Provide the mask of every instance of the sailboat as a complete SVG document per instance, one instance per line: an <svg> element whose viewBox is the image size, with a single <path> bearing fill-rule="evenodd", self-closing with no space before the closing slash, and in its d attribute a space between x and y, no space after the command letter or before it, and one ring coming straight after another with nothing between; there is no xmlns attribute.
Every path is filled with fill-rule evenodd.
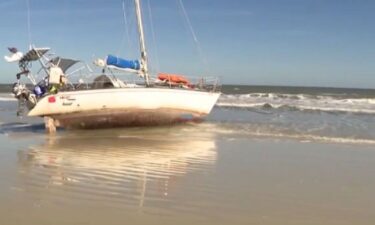
<svg viewBox="0 0 375 225"><path fill-rule="evenodd" d="M53 133L57 127L72 128L91 128L125 126L143 126L169 124L190 121L200 121L210 113L220 95L219 85L217 80L209 84L203 77L198 83L192 83L183 76L171 74L159 74L156 79L152 79L149 73L141 10L140 0L134 0L135 5L140 47L140 60L129 61L110 55L105 60L97 61L96 64L106 67L114 67L130 71L134 71L144 80L143 84L129 85L113 75L102 74L96 77L93 83L85 89L70 88L63 90L67 80L66 71L73 65L80 61L58 57L46 60L46 53L50 48L33 48L23 55L12 49L15 56L7 57L7 61L17 61L21 70L17 75L17 81L14 86L13 91L21 105L26 102L29 109L28 116L37 116L45 118L46 128ZM34 61L39 61L47 75L43 80L37 83L28 69L28 65ZM22 75L27 76L33 84L33 90L29 90L27 86L18 81Z"/></svg>

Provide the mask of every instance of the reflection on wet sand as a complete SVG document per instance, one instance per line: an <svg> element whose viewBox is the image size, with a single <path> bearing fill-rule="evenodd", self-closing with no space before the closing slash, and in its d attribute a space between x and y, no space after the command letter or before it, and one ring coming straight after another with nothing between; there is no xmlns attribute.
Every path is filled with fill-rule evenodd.
<svg viewBox="0 0 375 225"><path fill-rule="evenodd" d="M99 202L113 206L137 208L141 209L148 204L162 204L168 200L168 194L185 174L191 172L204 172L214 165L216 158L216 149L213 134L207 133L200 133L198 129L182 127L172 128L138 129L122 130L80 131L65 133L55 137L50 137L41 145L33 146L28 149L19 152L20 183L31 196L35 198L54 201L89 202Z"/></svg>

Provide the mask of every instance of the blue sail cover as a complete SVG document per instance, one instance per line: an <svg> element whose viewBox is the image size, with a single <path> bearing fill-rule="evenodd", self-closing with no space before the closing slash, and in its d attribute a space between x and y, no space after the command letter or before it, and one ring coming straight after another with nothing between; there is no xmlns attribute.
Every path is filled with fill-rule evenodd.
<svg viewBox="0 0 375 225"><path fill-rule="evenodd" d="M120 68L128 69L139 70L140 68L140 62L137 60L126 60L112 55L108 55L107 57L106 64L109 65L114 66Z"/></svg>

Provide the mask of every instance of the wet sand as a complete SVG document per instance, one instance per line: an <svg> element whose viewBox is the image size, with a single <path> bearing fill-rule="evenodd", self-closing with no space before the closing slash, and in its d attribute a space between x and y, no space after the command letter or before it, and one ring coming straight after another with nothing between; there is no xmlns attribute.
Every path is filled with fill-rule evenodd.
<svg viewBox="0 0 375 225"><path fill-rule="evenodd" d="M373 175L375 168L375 149L373 145L357 145L309 142L287 139L275 139L257 138L221 132L219 125L200 124L173 127L118 129L111 129L95 131L65 131L51 137L44 134L42 130L34 127L15 130L0 135L0 182L0 224L221 224L375 224L375 218L375 179Z"/></svg>

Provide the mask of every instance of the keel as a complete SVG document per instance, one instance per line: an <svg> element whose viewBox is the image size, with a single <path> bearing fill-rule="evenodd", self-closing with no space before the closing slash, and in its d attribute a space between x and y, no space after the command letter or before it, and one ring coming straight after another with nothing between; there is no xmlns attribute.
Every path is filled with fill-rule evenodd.
<svg viewBox="0 0 375 225"><path fill-rule="evenodd" d="M56 129L55 120L53 118L46 116L44 118L46 133L52 134L56 133Z"/></svg>

